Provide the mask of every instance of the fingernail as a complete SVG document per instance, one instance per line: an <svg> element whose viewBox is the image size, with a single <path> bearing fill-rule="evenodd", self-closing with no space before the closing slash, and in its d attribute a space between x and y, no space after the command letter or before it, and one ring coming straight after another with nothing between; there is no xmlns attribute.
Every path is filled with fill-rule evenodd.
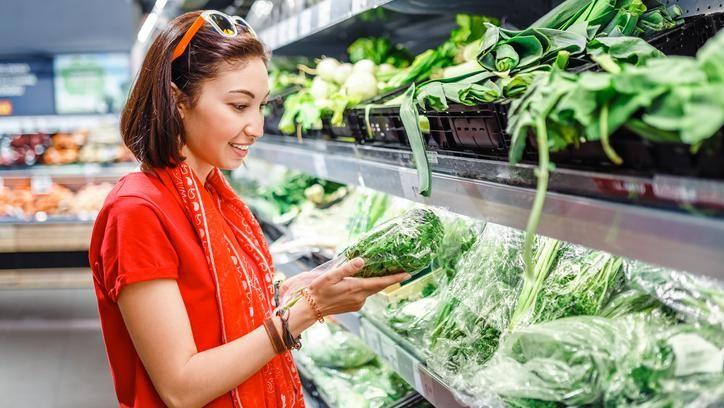
<svg viewBox="0 0 724 408"><path fill-rule="evenodd" d="M360 268L364 265L364 260L360 258L357 258L352 261L352 265L355 267Z"/></svg>
<svg viewBox="0 0 724 408"><path fill-rule="evenodd" d="M412 275L410 274L406 274L405 273L404 278L403 280L407 280L411 279Z"/></svg>

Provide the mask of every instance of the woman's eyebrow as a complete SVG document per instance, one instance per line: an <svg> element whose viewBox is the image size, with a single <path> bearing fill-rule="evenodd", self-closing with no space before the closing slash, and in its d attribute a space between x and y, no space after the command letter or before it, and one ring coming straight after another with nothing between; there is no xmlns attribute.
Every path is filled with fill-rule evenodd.
<svg viewBox="0 0 724 408"><path fill-rule="evenodd" d="M229 93L241 93L247 95L253 99L255 98L255 94L250 91L243 89L237 89L229 91ZM267 91L267 92L263 99L267 99L270 94L270 91Z"/></svg>
<svg viewBox="0 0 724 408"><path fill-rule="evenodd" d="M244 89L237 89L229 91L229 93L241 93L247 95L253 99L255 96L252 92Z"/></svg>

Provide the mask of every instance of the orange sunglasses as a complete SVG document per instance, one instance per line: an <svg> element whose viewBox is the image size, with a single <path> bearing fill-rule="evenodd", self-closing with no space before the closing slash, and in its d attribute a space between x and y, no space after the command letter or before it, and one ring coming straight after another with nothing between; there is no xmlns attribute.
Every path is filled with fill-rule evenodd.
<svg viewBox="0 0 724 408"><path fill-rule="evenodd" d="M172 61L176 60L184 53L190 42L206 21L222 36L229 38L239 35L239 30L237 26L247 29L254 38L258 38L256 34L249 24L243 18L236 16L230 16L217 10L206 10L200 14L184 35L174 50L172 57Z"/></svg>

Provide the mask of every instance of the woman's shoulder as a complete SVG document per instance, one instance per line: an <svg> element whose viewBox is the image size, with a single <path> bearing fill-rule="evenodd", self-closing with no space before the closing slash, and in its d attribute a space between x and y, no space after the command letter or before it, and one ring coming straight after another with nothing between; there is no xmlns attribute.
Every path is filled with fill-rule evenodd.
<svg viewBox="0 0 724 408"><path fill-rule="evenodd" d="M139 207L150 207L162 213L171 205L179 205L174 202L173 196L169 193L167 189L153 172L136 171L128 174L121 178L108 195L104 204L103 209L107 211L120 212L131 211Z"/></svg>

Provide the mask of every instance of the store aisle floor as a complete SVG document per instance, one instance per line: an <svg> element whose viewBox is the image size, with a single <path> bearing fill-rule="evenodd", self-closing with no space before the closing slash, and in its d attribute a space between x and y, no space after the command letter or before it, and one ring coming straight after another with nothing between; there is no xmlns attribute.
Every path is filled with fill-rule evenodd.
<svg viewBox="0 0 724 408"><path fill-rule="evenodd" d="M56 408L111 407L117 405L101 336L94 294L90 286L82 288L67 289L0 289L0 393L3 407L43 407Z"/></svg>

